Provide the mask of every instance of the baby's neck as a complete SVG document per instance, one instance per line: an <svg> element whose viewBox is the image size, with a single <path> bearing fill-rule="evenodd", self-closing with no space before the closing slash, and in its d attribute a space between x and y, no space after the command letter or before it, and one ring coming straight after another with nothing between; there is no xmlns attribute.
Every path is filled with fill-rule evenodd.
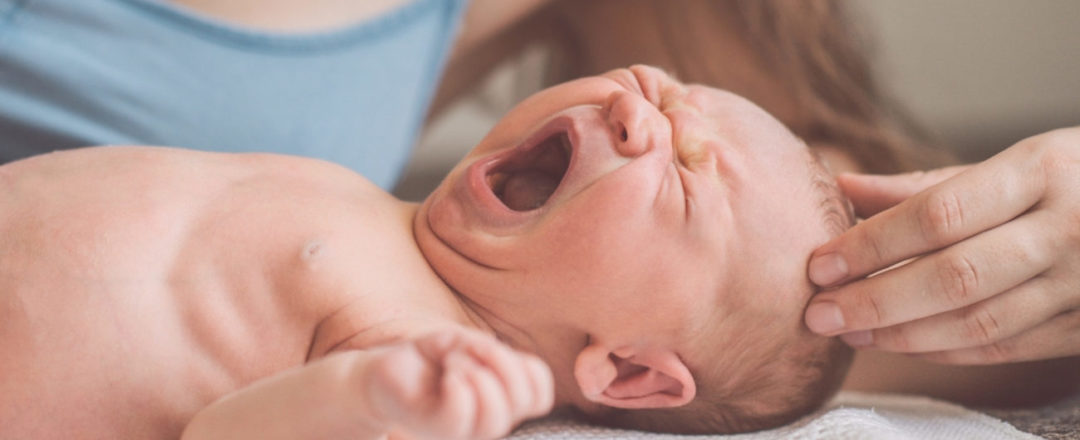
<svg viewBox="0 0 1080 440"><path fill-rule="evenodd" d="M452 296L468 320L464 325L491 335L515 349L537 355L551 367L555 379L556 397L554 404L556 410L577 407L582 398L573 376L572 367L579 348L572 340L584 340L584 335L575 335L569 338L564 334L556 334L540 329L527 328L519 319L523 313L498 313L484 306L485 301L489 301L497 292L456 288L447 282L446 278L453 278L451 273L441 274L439 265L430 263L448 256L438 254L446 251L443 244L433 233L424 222L429 218L416 216L418 211L414 210L412 237L432 272L438 276L442 284ZM434 255L423 254L426 249ZM452 269L442 268L448 271Z"/></svg>
<svg viewBox="0 0 1080 440"><path fill-rule="evenodd" d="M416 337L450 326L459 326L492 333L490 326L437 275L417 246L412 229L412 222L418 206L384 196L366 200L367 211L376 214L357 219L339 243L325 243L326 254L317 271L318 277L310 286L316 291L339 292L343 294L329 294L333 302L326 307L329 312L317 324L309 359L321 357L331 352L350 349L366 349Z"/></svg>

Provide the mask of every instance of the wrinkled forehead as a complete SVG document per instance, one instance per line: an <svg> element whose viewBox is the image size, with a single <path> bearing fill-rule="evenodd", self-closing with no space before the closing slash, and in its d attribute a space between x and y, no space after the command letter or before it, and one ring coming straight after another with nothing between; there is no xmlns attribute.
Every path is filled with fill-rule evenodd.
<svg viewBox="0 0 1080 440"><path fill-rule="evenodd" d="M735 284L725 301L760 311L757 318L768 315L776 318L779 326L801 328L801 311L816 289L804 274L810 251L831 236L822 207L830 207L839 199L832 176L822 168L805 144L781 122L755 103L730 91L697 84L684 84L656 70L651 91L649 81L642 81L646 98L657 98L659 107L666 113L693 112L700 123L681 131L688 136L698 136L701 130L718 135L727 142L718 144L733 148L744 159L746 179L752 184L742 186L739 207L744 208L749 228L743 231L755 248L741 255L756 254L769 264L738 272L748 278Z"/></svg>
<svg viewBox="0 0 1080 440"><path fill-rule="evenodd" d="M827 213L837 199L833 177L820 165L805 144L782 123L763 109L747 99L725 90L698 85L687 85L685 97L678 103L673 103L673 110L683 106L699 114L703 123L724 141L716 144L728 154L738 156L737 166L731 167L739 175L725 180L738 188L726 194L735 210L743 245L750 247L739 254L761 263L758 269L739 272L751 278L749 292L771 292L780 296L766 295L758 298L781 309L772 312L793 313L801 310L814 290L806 275L806 267L810 253L832 235Z"/></svg>
<svg viewBox="0 0 1080 440"><path fill-rule="evenodd" d="M700 85L686 85L686 92L681 100L677 100L672 103L672 108L683 106L688 107L700 115L716 128L723 131L727 135L746 141L752 140L756 141L767 140L779 142L802 144L789 130L786 126L756 104L741 96L726 90Z"/></svg>

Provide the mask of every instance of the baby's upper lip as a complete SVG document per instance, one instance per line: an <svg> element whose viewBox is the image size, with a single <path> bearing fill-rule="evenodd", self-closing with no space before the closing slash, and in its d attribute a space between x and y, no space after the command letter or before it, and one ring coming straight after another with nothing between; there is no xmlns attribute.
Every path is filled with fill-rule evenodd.
<svg viewBox="0 0 1080 440"><path fill-rule="evenodd" d="M562 201L571 197L600 176L590 176L580 171L584 168L582 163L593 158L600 160L605 156L595 151L605 149L614 152L614 145L596 145L595 137L591 137L588 147L583 144L584 133L590 130L607 130L601 114L602 109L594 106L568 108L543 123L515 147L479 159L469 166L462 184L466 186L466 192L472 195L479 211L478 215L490 225L511 227L526 223L532 219L543 215ZM564 133L569 141L569 163L560 183L544 204L537 209L526 211L516 211L509 208L495 195L488 181L488 175L505 163L537 147L546 140ZM610 135L601 137L610 140Z"/></svg>

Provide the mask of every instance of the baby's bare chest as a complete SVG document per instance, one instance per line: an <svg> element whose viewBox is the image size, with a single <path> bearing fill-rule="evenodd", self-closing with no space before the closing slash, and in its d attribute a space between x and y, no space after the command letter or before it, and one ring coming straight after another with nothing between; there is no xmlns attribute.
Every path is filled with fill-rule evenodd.
<svg viewBox="0 0 1080 440"><path fill-rule="evenodd" d="M313 319L303 311L304 300L289 297L283 288L290 278L277 276L260 251L272 248L265 241L257 247L241 236L217 237L187 229L189 225L127 213L132 221L100 222L93 217L102 213L88 207L74 221L6 224L0 256L0 385L0 424L14 430L44 416L52 419L39 421L52 432L69 422L83 430L70 438L88 435L98 425L108 433L118 430L169 429L220 395L276 371L304 363ZM51 414L81 414L77 420L52 418Z"/></svg>
<svg viewBox="0 0 1080 440"><path fill-rule="evenodd" d="M154 186L137 190L114 188L55 186L38 191L12 191L0 199L0 394L0 422L7 434L25 433L29 437L94 437L93 433L144 433L137 437L172 436L193 413L221 395L260 378L306 362L317 322L330 310L341 305L355 274L343 271L345 251L358 238L332 223L319 221L343 202L305 202L287 194L263 196L241 191L168 191ZM75 196L63 196L63 191L79 191Z"/></svg>

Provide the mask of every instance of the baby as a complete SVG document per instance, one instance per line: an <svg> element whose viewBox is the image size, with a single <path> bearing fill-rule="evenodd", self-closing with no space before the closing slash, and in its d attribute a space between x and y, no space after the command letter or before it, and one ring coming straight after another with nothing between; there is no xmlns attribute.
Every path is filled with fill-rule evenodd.
<svg viewBox="0 0 1080 440"><path fill-rule="evenodd" d="M750 431L783 424L816 408L837 390L852 354L841 342L812 335L802 324L802 312L813 291L805 269L810 251L853 222L831 178L800 141L763 110L725 91L681 84L655 69L637 66L563 84L535 94L511 111L420 206L396 200L350 171L321 161L270 155L233 155L144 147L93 148L52 154L0 165L0 438L382 438L491 438L506 434L515 424L557 408L572 408L601 423L638 429L689 433Z"/></svg>

